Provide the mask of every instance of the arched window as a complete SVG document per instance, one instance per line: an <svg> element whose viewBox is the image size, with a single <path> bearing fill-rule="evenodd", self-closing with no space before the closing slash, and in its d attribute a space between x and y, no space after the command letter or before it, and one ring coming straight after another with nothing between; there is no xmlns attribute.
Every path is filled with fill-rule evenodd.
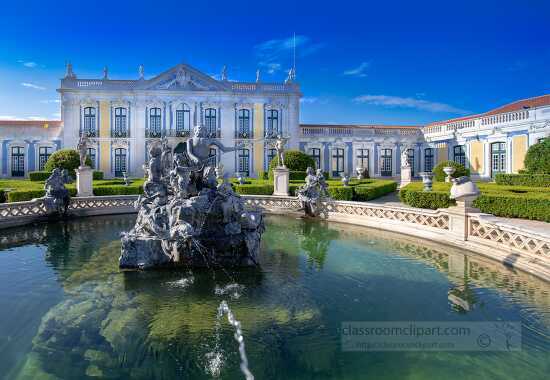
<svg viewBox="0 0 550 380"><path fill-rule="evenodd" d="M340 177L343 173L344 175L344 149L342 148L334 148L332 152L332 173L333 177Z"/></svg>
<svg viewBox="0 0 550 380"><path fill-rule="evenodd" d="M268 110L267 113L267 122L266 137L275 137L278 133L279 135L279 112L276 110Z"/></svg>
<svg viewBox="0 0 550 380"><path fill-rule="evenodd" d="M91 166L93 170L94 169L96 168L96 149L94 148L88 148L87 151L88 156L91 162Z"/></svg>
<svg viewBox="0 0 550 380"><path fill-rule="evenodd" d="M465 149L463 145L458 145L453 147L453 161L454 161L461 164L461 165L466 166L466 162Z"/></svg>
<svg viewBox="0 0 550 380"><path fill-rule="evenodd" d="M148 137L156 138L160 138L162 134L161 119L161 114L162 112L160 108L154 107L156 108L151 108L149 112L149 130Z"/></svg>
<svg viewBox="0 0 550 380"><path fill-rule="evenodd" d="M112 132L112 137L128 137L127 132L127 109L122 107L117 107L114 111L114 129Z"/></svg>
<svg viewBox="0 0 550 380"><path fill-rule="evenodd" d="M87 136L90 137L97 137L96 128L96 109L93 107L86 107L84 108L83 117L83 123L84 121L83 129L82 133Z"/></svg>
<svg viewBox="0 0 550 380"><path fill-rule="evenodd" d="M236 138L247 139L245 138L250 138L252 137L250 125L250 111L246 109L241 109L238 113L238 129Z"/></svg>
<svg viewBox="0 0 550 380"><path fill-rule="evenodd" d="M122 148L116 148L114 151L114 161L115 177L122 177L125 175L122 173L126 172L126 160L127 156L126 149Z"/></svg>
<svg viewBox="0 0 550 380"><path fill-rule="evenodd" d="M190 135L190 109L186 104L182 104L176 111L176 137L185 137Z"/></svg>
<svg viewBox="0 0 550 380"><path fill-rule="evenodd" d="M39 147L39 170L42 171L44 170L44 167L47 161L51 155L53 151L53 147Z"/></svg>
<svg viewBox="0 0 550 380"><path fill-rule="evenodd" d="M206 130L208 137L218 137L217 134L217 120L216 109L212 108L207 108L204 112L204 118Z"/></svg>
<svg viewBox="0 0 550 380"><path fill-rule="evenodd" d="M426 148L424 151L424 171L426 172L430 172L433 170L434 156L434 152L433 148Z"/></svg>
<svg viewBox="0 0 550 380"><path fill-rule="evenodd" d="M250 153L248 149L240 149L238 152L238 168L239 172L242 175L247 177L250 176Z"/></svg>
<svg viewBox="0 0 550 380"><path fill-rule="evenodd" d="M25 174L25 148L21 146L13 146L11 149L11 175L14 177L23 177Z"/></svg>

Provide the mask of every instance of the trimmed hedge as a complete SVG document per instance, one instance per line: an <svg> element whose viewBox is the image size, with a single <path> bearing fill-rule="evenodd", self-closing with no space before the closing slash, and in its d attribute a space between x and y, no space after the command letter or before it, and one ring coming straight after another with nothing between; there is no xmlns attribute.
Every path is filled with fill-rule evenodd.
<svg viewBox="0 0 550 380"><path fill-rule="evenodd" d="M348 187L340 186L336 187L332 187L328 186L328 192L331 198L335 200L351 201L354 197L354 188L350 186Z"/></svg>
<svg viewBox="0 0 550 380"><path fill-rule="evenodd" d="M396 191L397 187L397 182L383 180L372 184L360 184L354 187L354 200L359 201L367 201L378 198L382 196Z"/></svg>
<svg viewBox="0 0 550 380"><path fill-rule="evenodd" d="M7 198L8 202L16 202L29 201L35 198L39 198L45 196L45 190L40 190L17 190L11 191L7 193ZM72 197L76 196L76 188L68 188L69 192Z"/></svg>
<svg viewBox="0 0 550 380"><path fill-rule="evenodd" d="M285 165L289 170L291 172L303 172L305 173L308 167L315 168L315 161L308 155L298 150L289 150L285 152ZM273 169L279 165L278 158L277 156L270 161L268 174L269 178L273 178Z"/></svg>
<svg viewBox="0 0 550 380"><path fill-rule="evenodd" d="M550 187L550 174L498 174L495 176L495 180L498 185L524 186L539 187Z"/></svg>
<svg viewBox="0 0 550 380"><path fill-rule="evenodd" d="M234 189L238 194L249 195L272 195L274 190L273 184L242 184L244 185L237 184L233 184Z"/></svg>
<svg viewBox="0 0 550 380"><path fill-rule="evenodd" d="M93 192L95 196L123 195L139 195L143 193L143 187L140 185L131 185L127 186L123 185L106 185L104 186L98 186L93 188Z"/></svg>
<svg viewBox="0 0 550 380"><path fill-rule="evenodd" d="M6 202L6 194L5 190L1 189L0 190L0 203L2 203Z"/></svg>
<svg viewBox="0 0 550 380"><path fill-rule="evenodd" d="M451 177L454 178L458 178L464 176L470 176L470 170L465 168L463 165L454 161L448 160L449 161L444 161L435 166L432 171L433 172L435 181L444 182L447 175L444 173L443 168L449 166L454 167L455 171Z"/></svg>
<svg viewBox="0 0 550 380"><path fill-rule="evenodd" d="M29 180L32 181L44 181L48 179L52 172L50 171L32 171L34 172L29 172ZM93 180L103 180L104 178L104 173L101 171L93 171Z"/></svg>
<svg viewBox="0 0 550 380"><path fill-rule="evenodd" d="M546 188L535 188L516 186L503 186L499 185L478 183L481 193L473 205L485 213L490 213L497 216L515 218L520 218L550 222L550 191ZM415 182L406 186L400 190L400 197L403 203L413 207L434 209L441 208L445 208L455 204L449 197L450 184L442 183L434 183L434 191L430 192L424 192L422 183Z"/></svg>
<svg viewBox="0 0 550 380"><path fill-rule="evenodd" d="M50 174L51 176L51 171L31 171L33 172L29 172L29 180L32 181L44 181L49 178Z"/></svg>

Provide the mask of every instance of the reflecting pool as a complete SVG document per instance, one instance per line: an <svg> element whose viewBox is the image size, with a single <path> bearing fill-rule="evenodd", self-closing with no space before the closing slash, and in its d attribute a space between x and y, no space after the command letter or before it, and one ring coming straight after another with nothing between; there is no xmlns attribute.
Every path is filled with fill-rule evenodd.
<svg viewBox="0 0 550 380"><path fill-rule="evenodd" d="M117 265L120 248L119 233L133 227L134 215L88 218L67 222L0 231L0 379L75 379L98 378L167 379L242 379L238 346L228 321L217 317L219 305L225 300L241 324L250 368L256 379L542 379L550 374L550 285L531 276L455 249L385 232L346 225L301 220L282 216L269 216L262 243L261 268L255 269L190 271L185 269L144 272L120 272ZM522 322L521 349L506 351L385 351L351 352L341 350L341 327L346 321Z"/></svg>

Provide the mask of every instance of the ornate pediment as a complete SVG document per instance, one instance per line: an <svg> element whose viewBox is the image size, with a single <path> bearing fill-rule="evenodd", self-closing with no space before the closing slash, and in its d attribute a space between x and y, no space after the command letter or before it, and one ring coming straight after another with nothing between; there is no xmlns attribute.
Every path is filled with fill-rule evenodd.
<svg viewBox="0 0 550 380"><path fill-rule="evenodd" d="M144 84L143 89L152 90L165 90L198 91L224 91L228 90L226 83L218 81L207 75L187 65L181 64L149 80Z"/></svg>

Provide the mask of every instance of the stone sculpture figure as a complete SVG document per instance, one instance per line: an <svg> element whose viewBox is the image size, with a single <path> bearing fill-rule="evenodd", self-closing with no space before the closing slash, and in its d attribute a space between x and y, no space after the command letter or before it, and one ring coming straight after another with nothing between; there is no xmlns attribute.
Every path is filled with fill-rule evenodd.
<svg viewBox="0 0 550 380"><path fill-rule="evenodd" d="M410 167L409 157L407 151L407 149L404 149L401 154L401 167L406 168L406 167Z"/></svg>
<svg viewBox="0 0 550 380"><path fill-rule="evenodd" d="M163 137L162 144L162 148L161 159L163 175L165 176L169 174L169 173L172 168L172 150L168 143L167 139Z"/></svg>
<svg viewBox="0 0 550 380"><path fill-rule="evenodd" d="M312 217L317 217L320 213L320 201L322 196L328 195L326 184L322 171L318 171L317 176L312 167L307 167L306 173L305 184L300 187L297 191L297 195L302 205L302 208L307 216Z"/></svg>
<svg viewBox="0 0 550 380"><path fill-rule="evenodd" d="M218 185L216 168L208 163L209 145L216 145L222 152L231 151L239 148L227 148L216 140L203 136L203 128L199 126L188 143L188 158L183 154L177 154L173 162L174 166L168 173L163 162L162 148L157 145L151 146L148 168L148 178L144 185L144 194L140 196L136 204L138 215L134 228L121 236L122 246L119 264L121 268L142 269L173 265L200 266L243 266L256 265L261 236L264 230L262 211L253 211L245 210L243 199L233 191L231 184L225 178L222 184Z"/></svg>
<svg viewBox="0 0 550 380"><path fill-rule="evenodd" d="M58 168L55 168L49 178L45 181L44 188L45 189L44 204L49 214L65 215L70 202L70 198L69 191L65 188L65 184L69 182L68 173Z"/></svg>
<svg viewBox="0 0 550 380"><path fill-rule="evenodd" d="M80 167L86 167L86 161L88 154L88 150L90 143L90 141L88 137L84 134L80 137L79 141L77 145L77 149L79 153L80 161Z"/></svg>
<svg viewBox="0 0 550 380"><path fill-rule="evenodd" d="M286 167L285 164L284 159L285 145L288 140L288 138L283 138L281 135L277 135L275 145L279 166L280 167Z"/></svg>
<svg viewBox="0 0 550 380"><path fill-rule="evenodd" d="M321 197L329 197L328 189L328 185L326 182L326 180L323 172L322 169L317 169L316 174L317 179L319 186L319 193Z"/></svg>

